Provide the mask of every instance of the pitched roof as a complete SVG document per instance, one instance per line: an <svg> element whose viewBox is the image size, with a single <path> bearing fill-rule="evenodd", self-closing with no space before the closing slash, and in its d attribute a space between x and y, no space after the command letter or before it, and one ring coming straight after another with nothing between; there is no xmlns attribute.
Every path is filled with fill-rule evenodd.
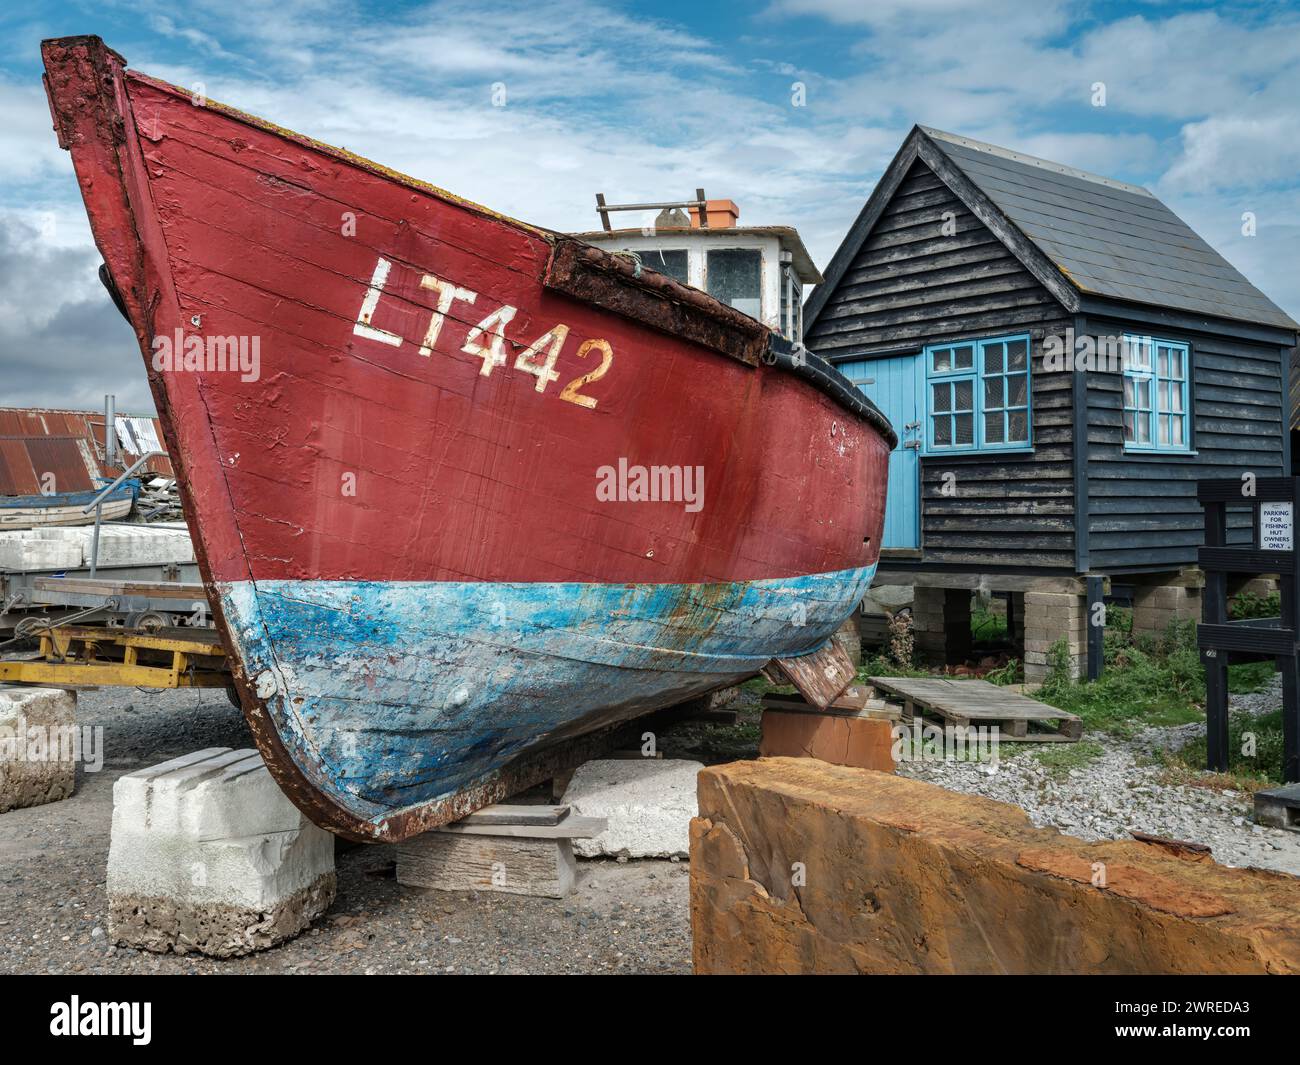
<svg viewBox="0 0 1300 1065"><path fill-rule="evenodd" d="M1074 294L1119 300L1286 329L1300 327L1148 190L944 131L918 126L914 128L877 188L886 201L892 192L891 171L905 170L920 157L1071 311L1079 307ZM820 286L806 315L810 324L838 278L870 232L873 195L854 228L826 272L831 283Z"/></svg>

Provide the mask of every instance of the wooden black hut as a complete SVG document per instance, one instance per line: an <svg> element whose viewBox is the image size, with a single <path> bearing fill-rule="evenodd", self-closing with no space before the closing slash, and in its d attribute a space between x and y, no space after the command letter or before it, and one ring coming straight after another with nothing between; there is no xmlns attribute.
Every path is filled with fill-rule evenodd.
<svg viewBox="0 0 1300 1065"><path fill-rule="evenodd" d="M1196 612L1196 554L1204 529L1194 483L1200 478L1291 474L1289 359L1300 327L1154 196L1139 187L920 125L910 132L835 255L805 309L805 344L833 361L891 417L902 439L891 460L889 506L879 582L915 585L917 632L936 649L942 631L960 628L962 594L979 587L1029 595L1020 609L1027 675L1042 671L1051 637L1063 630L1081 662L1084 578L1099 575L1133 587L1137 622L1154 625ZM945 651L960 654L962 636L948 631ZM1250 537L1243 524L1232 535Z"/></svg>

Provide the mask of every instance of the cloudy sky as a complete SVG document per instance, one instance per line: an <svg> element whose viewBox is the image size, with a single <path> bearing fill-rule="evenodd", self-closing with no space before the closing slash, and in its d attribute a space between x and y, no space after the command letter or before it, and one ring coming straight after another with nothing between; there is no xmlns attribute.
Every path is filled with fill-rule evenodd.
<svg viewBox="0 0 1300 1065"><path fill-rule="evenodd" d="M99 406L111 390L123 408L151 410L139 351L94 276L98 265L67 154L56 147L40 82L38 43L43 37L96 33L142 70L354 151L521 218L557 229L595 228L594 192L616 203L686 197L697 187L740 203L744 224L796 224L819 265L825 265L911 124L932 125L1150 187L1294 318L1300 309L1300 4L1099 3L1046 0L765 0L753 4L568 0L356 3L350 0L148 1L7 4L0 30L0 405ZM1258 218L1255 236L1241 234L1246 210ZM492 105L497 84L505 88L505 107ZM1105 106L1093 105L1098 82L1105 85Z"/></svg>

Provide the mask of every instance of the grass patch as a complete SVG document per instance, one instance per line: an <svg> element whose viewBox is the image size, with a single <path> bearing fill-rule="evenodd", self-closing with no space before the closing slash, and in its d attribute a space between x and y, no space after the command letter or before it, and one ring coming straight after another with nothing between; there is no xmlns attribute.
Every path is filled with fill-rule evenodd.
<svg viewBox="0 0 1300 1065"><path fill-rule="evenodd" d="M865 681L872 676L903 677L927 677L933 675L932 671L919 667L907 665L901 665L891 658L878 654L865 660L857 672L857 680Z"/></svg>
<svg viewBox="0 0 1300 1065"><path fill-rule="evenodd" d="M1177 752L1165 752L1163 759L1173 778L1180 782L1250 792L1281 783L1283 745L1282 709L1278 709L1256 717L1242 712L1229 715L1229 770L1223 774L1206 774L1204 768L1207 756L1207 742L1205 737L1197 737Z"/></svg>
<svg viewBox="0 0 1300 1065"><path fill-rule="evenodd" d="M1231 598L1228 603L1228 615L1231 620L1243 620L1261 618L1279 617L1281 613L1280 592L1274 591L1265 596L1261 596L1252 592L1243 592Z"/></svg>
<svg viewBox="0 0 1300 1065"><path fill-rule="evenodd" d="M1263 690L1269 683L1277 672L1274 662L1269 661L1230 664L1228 668L1228 684L1230 692L1238 694L1254 693Z"/></svg>
<svg viewBox="0 0 1300 1065"><path fill-rule="evenodd" d="M1128 613L1114 610L1116 625L1107 629L1104 639L1105 665L1101 679L1091 683L1070 680L1070 662L1064 639L1053 646L1048 676L1036 698L1081 717L1086 728L1125 736L1144 726L1171 726L1203 719L1204 674L1195 645L1195 623L1174 621L1161 639L1133 639Z"/></svg>
<svg viewBox="0 0 1300 1065"><path fill-rule="evenodd" d="M1005 613L997 613L977 607L970 612L972 642L977 645L986 644L1001 644L1007 639L1007 618Z"/></svg>
<svg viewBox="0 0 1300 1065"><path fill-rule="evenodd" d="M1101 757L1105 751L1101 744L1091 740L1082 740L1076 743L1061 743L1047 745L1033 754L1038 761L1050 770L1054 777L1065 777L1071 770L1083 767Z"/></svg>
<svg viewBox="0 0 1300 1065"><path fill-rule="evenodd" d="M1205 685L1203 669L1195 643L1195 621L1174 621L1160 638L1132 635L1130 613L1114 607L1104 638L1105 667L1101 679L1094 682L1071 681L1064 640L1052 648L1049 675L1036 698L1082 717L1086 728L1127 735L1143 726L1171 726L1204 720ZM1238 694L1263 690L1276 672L1272 662L1234 664L1229 670L1229 691Z"/></svg>

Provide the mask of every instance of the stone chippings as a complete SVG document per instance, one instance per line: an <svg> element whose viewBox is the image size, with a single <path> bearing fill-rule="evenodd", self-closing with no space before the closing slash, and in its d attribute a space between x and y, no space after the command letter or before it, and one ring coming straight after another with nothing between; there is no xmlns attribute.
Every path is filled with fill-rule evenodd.
<svg viewBox="0 0 1300 1065"><path fill-rule="evenodd" d="M699 774L699 817L692 822L691 897L694 961L697 973L1300 973L1300 879L1267 871L1221 867L1201 850L1133 841L1084 842L1032 824L1015 806L955 793L903 777L800 759L778 758L711 767Z"/></svg>
<svg viewBox="0 0 1300 1065"><path fill-rule="evenodd" d="M20 687L0 687L0 813L62 800L73 794L76 780L76 761L68 742L77 726L75 694L59 689ZM29 732L38 729L46 739L39 747L33 746Z"/></svg>
<svg viewBox="0 0 1300 1065"><path fill-rule="evenodd" d="M1035 825L1054 827L1084 839L1127 839L1135 831L1194 842L1210 847L1216 860L1223 864L1263 867L1300 876L1300 832L1269 827L1252 821L1251 796L1244 792L1171 783L1161 755L1205 735L1204 721L1182 725L1145 728L1128 737L1099 732L1085 733L1081 742L1099 746L1101 755L1065 772L1039 761L1039 751L1006 741L998 765L957 760L920 760L899 762L897 773L955 790L1021 806ZM1282 703L1279 677L1261 692L1230 695L1232 711L1256 716L1270 712Z"/></svg>
<svg viewBox="0 0 1300 1065"><path fill-rule="evenodd" d="M306 820L277 787L256 751L211 748L121 777L114 786L114 811L108 870L109 929L117 944L160 952L200 952L217 957L237 956L272 946L296 935L330 907L336 893L332 836Z"/></svg>

